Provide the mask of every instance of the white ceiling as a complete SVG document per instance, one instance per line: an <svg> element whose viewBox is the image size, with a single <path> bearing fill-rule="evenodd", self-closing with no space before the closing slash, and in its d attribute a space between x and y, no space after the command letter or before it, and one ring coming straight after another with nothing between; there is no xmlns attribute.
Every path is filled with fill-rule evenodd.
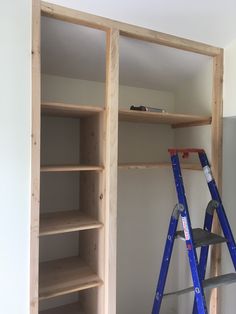
<svg viewBox="0 0 236 314"><path fill-rule="evenodd" d="M163 32L222 47L226 47L232 40L236 38L236 0L147 0L143 1L125 0L114 1L110 0L52 0L48 0L48 2L54 3L90 13L133 24L149 28Z"/></svg>
<svg viewBox="0 0 236 314"><path fill-rule="evenodd" d="M106 40L104 32L43 17L42 20L42 71L49 74L95 81L105 81L105 52ZM158 45L131 39L125 37L121 37L120 42L120 84L162 90L173 90L184 80L188 79L196 73L196 71L207 63L211 62L210 58L200 55Z"/></svg>
<svg viewBox="0 0 236 314"><path fill-rule="evenodd" d="M221 47L225 47L236 38L236 0L177 0L151 0L139 1L129 0L121 1L102 0L98 1L90 0L49 0L49 2L69 7L86 12L137 25ZM44 72L83 79L103 81L105 77L105 39L104 34L97 31L44 18L42 26L43 33L42 42L42 68ZM120 82L127 85L166 90L172 90L181 81L189 78L199 68L210 60L206 57L152 44L144 43L126 38L122 38L120 44Z"/></svg>

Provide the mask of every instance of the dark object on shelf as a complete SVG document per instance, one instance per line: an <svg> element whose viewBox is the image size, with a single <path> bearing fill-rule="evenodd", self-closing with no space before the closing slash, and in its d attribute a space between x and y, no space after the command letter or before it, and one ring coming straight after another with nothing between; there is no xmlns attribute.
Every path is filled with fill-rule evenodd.
<svg viewBox="0 0 236 314"><path fill-rule="evenodd" d="M166 111L163 109L150 107L141 105L139 106L135 105L131 105L130 108L130 110L143 111L153 112L157 112L162 113Z"/></svg>

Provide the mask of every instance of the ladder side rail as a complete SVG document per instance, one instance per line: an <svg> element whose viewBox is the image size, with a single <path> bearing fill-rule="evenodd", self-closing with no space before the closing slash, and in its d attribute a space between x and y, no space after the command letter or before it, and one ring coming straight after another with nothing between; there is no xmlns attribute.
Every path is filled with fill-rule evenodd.
<svg viewBox="0 0 236 314"><path fill-rule="evenodd" d="M191 224L185 192L183 182L180 165L178 154L174 153L175 154L171 154L171 158L172 164L175 180L176 189L178 197L179 203L183 205L184 209L181 213L182 221L185 237L186 244L189 260L192 276L194 287L195 296L198 310L198 314L206 314L208 313L206 305L205 297L203 288L198 269L198 261L196 251L194 244Z"/></svg>
<svg viewBox="0 0 236 314"><path fill-rule="evenodd" d="M199 158L204 171L204 172L210 192L212 199L217 201L219 204L217 208L216 209L219 220L220 223L225 237L227 239L227 243L228 247L235 270L236 270L236 246L234 238L228 219L222 203L222 201L215 181L211 171L210 165L206 156L205 152L201 152L200 154L199 152Z"/></svg>
<svg viewBox="0 0 236 314"><path fill-rule="evenodd" d="M155 295L153 307L152 312L152 314L159 314L159 313L161 306L164 290L167 276L170 262L174 244L177 227L178 223L179 215L178 205L177 204L173 211L170 221L165 247L162 262L159 277Z"/></svg>

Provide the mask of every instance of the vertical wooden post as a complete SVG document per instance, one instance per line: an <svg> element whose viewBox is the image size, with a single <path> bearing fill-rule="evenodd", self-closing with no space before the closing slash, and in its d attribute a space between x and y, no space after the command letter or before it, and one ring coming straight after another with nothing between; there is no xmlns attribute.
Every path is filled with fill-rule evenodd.
<svg viewBox="0 0 236 314"><path fill-rule="evenodd" d="M107 43L106 66L106 100L105 113L106 135L106 158L105 162L106 180L106 204L105 245L106 249L105 268L105 284L106 285L105 292L105 314L116 314L116 257L117 235L117 176L118 154L118 100L119 78L119 31L115 29L111 29L107 31Z"/></svg>
<svg viewBox="0 0 236 314"><path fill-rule="evenodd" d="M213 93L212 102L213 100L212 109L212 166L213 172L221 194L222 188L222 113L223 103L222 99L223 95L223 50L221 50L221 53L213 58ZM216 245L218 246L213 246L211 253L212 254L211 265L211 276L216 276L220 274L221 268L221 250L220 245ZM212 314L216 314L220 313L219 296L219 289L213 289L211 293L209 313ZM218 219L215 214L213 224L213 232L220 234L220 227Z"/></svg>
<svg viewBox="0 0 236 314"><path fill-rule="evenodd" d="M32 123L31 146L31 222L30 245L30 314L38 314L38 276L39 254L39 215L40 183L40 97L40 26L41 12L39 0L33 0L32 3Z"/></svg>

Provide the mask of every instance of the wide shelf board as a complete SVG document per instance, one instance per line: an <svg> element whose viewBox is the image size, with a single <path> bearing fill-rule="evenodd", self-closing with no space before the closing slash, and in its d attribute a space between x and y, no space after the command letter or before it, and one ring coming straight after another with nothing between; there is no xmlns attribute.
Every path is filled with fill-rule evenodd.
<svg viewBox="0 0 236 314"><path fill-rule="evenodd" d="M119 120L122 121L144 123L150 123L155 124L153 123L162 124L167 124L172 125L173 128L193 126L206 125L211 124L212 117L206 116L189 115L181 114L165 113L152 112L138 111L132 110L122 109L120 110L119 111Z"/></svg>
<svg viewBox="0 0 236 314"><path fill-rule="evenodd" d="M43 300L62 295L102 285L101 279L87 266L83 260L78 257L71 257L62 259L40 263L39 272L39 300Z"/></svg>
<svg viewBox="0 0 236 314"><path fill-rule="evenodd" d="M146 169L165 168L169 168L171 167L171 163L167 162L155 162L150 163L140 162L134 162L132 163L120 163L118 166L118 168L122 170L135 169ZM181 168L187 170L202 170L202 168L200 164L196 163L181 163Z"/></svg>
<svg viewBox="0 0 236 314"><path fill-rule="evenodd" d="M41 172L71 172L88 171L101 171L105 168L103 166L95 165L44 165L42 166L41 167Z"/></svg>
<svg viewBox="0 0 236 314"><path fill-rule="evenodd" d="M102 107L94 106L81 105L71 104L61 103L47 102L43 102L41 105L41 111L42 115L72 117L76 117L74 118L81 117L86 117L102 112L104 109Z"/></svg>
<svg viewBox="0 0 236 314"><path fill-rule="evenodd" d="M65 305L58 307L46 310L40 311L39 314L85 314L85 313L81 307L79 303L75 303L71 304Z"/></svg>
<svg viewBox="0 0 236 314"><path fill-rule="evenodd" d="M50 213L45 213L41 214L40 219L40 236L52 235L57 234L65 233L69 232L85 230L101 228L103 224L78 210L71 210L69 211L65 211Z"/></svg>

